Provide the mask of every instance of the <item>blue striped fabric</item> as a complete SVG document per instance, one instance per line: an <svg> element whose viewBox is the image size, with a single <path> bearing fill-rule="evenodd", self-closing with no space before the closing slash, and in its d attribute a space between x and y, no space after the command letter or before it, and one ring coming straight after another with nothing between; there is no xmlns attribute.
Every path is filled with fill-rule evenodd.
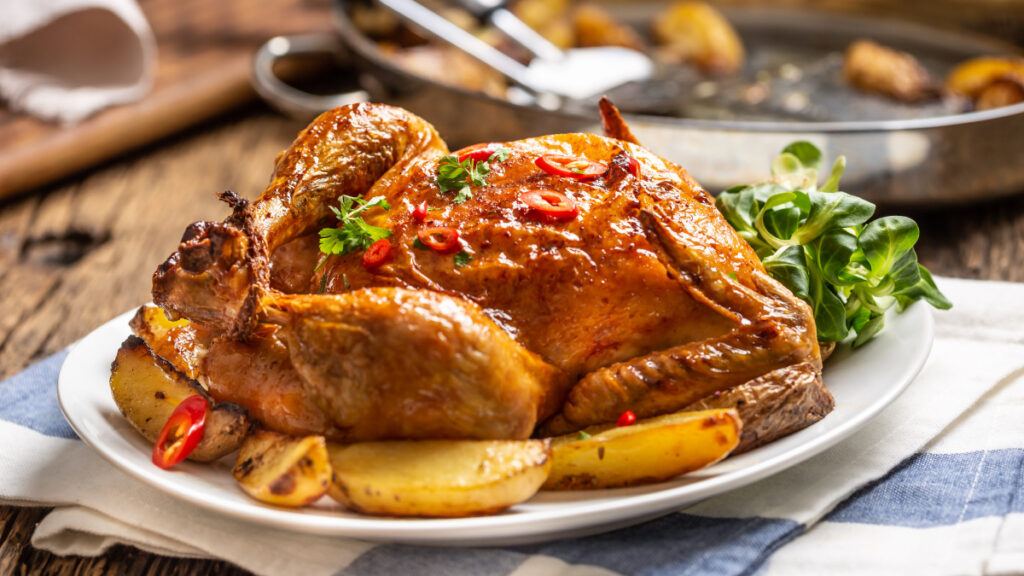
<svg viewBox="0 0 1024 576"><path fill-rule="evenodd" d="M0 383L0 419L15 423L49 436L63 438L76 438L76 435L64 418L57 399L57 378L62 364L69 351L65 350L55 354Z"/></svg>
<svg viewBox="0 0 1024 576"><path fill-rule="evenodd" d="M391 545L375 546L338 573L348 576L412 573L497 576L510 573L533 555L541 554L575 564L598 566L618 573L644 575L737 575L757 573L774 551L800 534L805 526L792 520L760 518L712 518L676 513L633 527L589 537L525 546L479 549L449 549ZM982 517L1024 513L1024 449L1006 449L952 454L917 453L881 479L860 489L827 516L825 522L927 528L955 524ZM75 438L56 401L56 376L67 353L61 352L0 383L0 418L55 438Z"/></svg>

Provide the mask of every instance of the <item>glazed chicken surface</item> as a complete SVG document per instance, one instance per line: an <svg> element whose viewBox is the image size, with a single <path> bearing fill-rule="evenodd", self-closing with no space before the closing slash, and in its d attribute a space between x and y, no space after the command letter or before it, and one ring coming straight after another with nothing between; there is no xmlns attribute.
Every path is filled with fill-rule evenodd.
<svg viewBox="0 0 1024 576"><path fill-rule="evenodd" d="M265 425L286 433L316 433L344 441L407 438L516 438L564 433L615 420L628 409L641 418L689 408L737 407L744 421L743 450L811 424L832 410L832 398L821 382L821 361L811 309L766 274L756 255L717 212L712 198L683 169L640 147L612 105L604 101L601 109L607 135L561 134L505 143L508 159L491 163L485 186L472 186L472 199L456 205L437 185L438 165L449 149L429 124L405 110L364 103L329 111L314 121L278 159L272 182L257 200L248 202L226 192L234 213L223 222L199 222L187 228L179 248L154 274L153 299L172 316L188 318L212 335L194 371L216 399L240 403ZM366 211L366 222L392 231L390 260L368 270L360 250L321 261L316 232L338 224L329 208L343 195L386 199L391 208ZM605 173L588 180L554 174L537 167L537 158L551 153L604 163ZM451 254L415 247L418 231L431 225L458 229L460 248L473 258L457 265ZM554 191L573 199L577 214L556 220L530 209L522 195L535 190ZM425 202L426 218L414 213Z"/></svg>

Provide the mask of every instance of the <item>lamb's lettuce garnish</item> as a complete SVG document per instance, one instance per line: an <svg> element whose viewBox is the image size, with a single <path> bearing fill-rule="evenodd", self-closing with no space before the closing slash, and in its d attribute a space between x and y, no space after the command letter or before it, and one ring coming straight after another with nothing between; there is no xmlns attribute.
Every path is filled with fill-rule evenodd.
<svg viewBox="0 0 1024 576"><path fill-rule="evenodd" d="M837 158L826 182L818 187L818 172L822 165L822 153L810 142L796 142L786 147L772 163L772 179L765 183L732 187L718 196L717 206L730 224L755 250L769 273L812 307L820 341L837 342L853 336L853 346L859 346L873 338L883 328L885 311L895 305L900 311L913 302L923 299L936 308L947 309L952 305L936 286L928 270L919 264L914 248L920 229L912 219L901 216L887 216L871 220L876 208L872 203L839 190L839 181L845 168L845 157Z"/></svg>

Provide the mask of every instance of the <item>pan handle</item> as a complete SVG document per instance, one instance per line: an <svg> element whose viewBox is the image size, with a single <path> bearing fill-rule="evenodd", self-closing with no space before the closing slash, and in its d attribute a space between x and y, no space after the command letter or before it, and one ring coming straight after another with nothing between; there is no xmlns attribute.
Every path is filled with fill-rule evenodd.
<svg viewBox="0 0 1024 576"><path fill-rule="evenodd" d="M346 53L335 35L327 33L273 37L262 45L255 54L252 71L252 83L257 93L266 101L279 110L289 115L302 118L314 116L326 110L340 106L370 100L368 91L360 89L337 94L325 95L312 94L288 85L275 75L273 69L275 62L282 58L289 56L312 54L326 54L341 58Z"/></svg>

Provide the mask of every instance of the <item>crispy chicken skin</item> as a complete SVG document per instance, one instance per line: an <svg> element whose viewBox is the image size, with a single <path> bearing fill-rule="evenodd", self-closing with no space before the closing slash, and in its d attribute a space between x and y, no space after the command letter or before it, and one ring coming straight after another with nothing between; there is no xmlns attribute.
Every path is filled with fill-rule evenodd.
<svg viewBox="0 0 1024 576"><path fill-rule="evenodd" d="M226 338L245 340L262 322L277 325L303 389L344 436L364 440L378 438L525 438L536 431L553 435L615 420L625 409L644 417L682 409L712 396L743 398L743 385L798 386L806 409L796 418L770 419L773 398L792 397L777 390L748 414L769 426L741 446L748 449L777 430L791 431L823 417L833 404L820 378L821 360L810 308L766 274L756 255L718 213L710 196L682 169L639 146L617 111L605 100L601 109L607 136L563 134L505 143L509 158L492 163L486 186L473 186L473 199L459 205L438 191L436 169L447 148L428 123L406 112L382 105L362 104L331 110L313 122L279 158L272 184L251 204L230 194L233 213L225 222L192 224L178 249L154 275L154 300L168 311L223 332ZM330 257L314 275L306 247L303 266L280 263L282 246L331 222L328 207L341 195L386 198L392 208L365 213L367 223L391 229L392 260L375 270L364 269L360 252ZM452 256L413 248L418 229L431 225L456 227L471 262L457 267ZM524 191L549 188L574 199L579 215L565 222L538 218L519 198ZM607 163L607 172L591 181L560 177L539 169L534 160L545 154L569 155ZM412 211L424 201L431 208L425 223L415 220ZM308 270L307 295L285 295L301 285ZM270 281L270 269L288 271L287 280Z"/></svg>

